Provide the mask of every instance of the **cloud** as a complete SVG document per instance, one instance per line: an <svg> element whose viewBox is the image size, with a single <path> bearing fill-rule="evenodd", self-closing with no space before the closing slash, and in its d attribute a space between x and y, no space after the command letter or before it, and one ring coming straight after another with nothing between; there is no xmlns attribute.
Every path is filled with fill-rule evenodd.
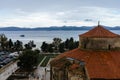
<svg viewBox="0 0 120 80"><path fill-rule="evenodd" d="M78 8L71 10L62 11L50 12L42 12L38 11L32 12L27 12L21 9L11 10L4 11L4 10L1 12L0 19L0 26L11 26L28 27L42 27L57 26L61 26L65 25L72 26L93 26L98 24L96 23L100 20L102 25L113 26L118 26L120 25L119 20L120 22L120 10L115 8L110 8L94 7L78 7ZM85 21L85 19L90 19L93 21ZM3 14L1 13L5 13L6 14Z"/></svg>
<svg viewBox="0 0 120 80"><path fill-rule="evenodd" d="M115 8L109 8L95 7L80 7L75 10L68 11L64 12L60 12L56 13L58 15L57 19L63 20L72 25L77 25L81 26L83 25L90 26L97 25L97 22L100 21L101 21L101 24L104 25L111 26L115 26L120 25L119 20L120 22L120 10ZM86 22L82 21L86 19L92 19L92 21L88 22Z"/></svg>
<svg viewBox="0 0 120 80"><path fill-rule="evenodd" d="M10 15L6 18L7 17L1 17L0 21L1 21L0 27L1 26L12 26L27 27L48 27L54 25L59 25L62 23L58 20L57 20L52 16L51 15L51 14L46 13L42 12L44 13L40 12L28 13L21 11L23 12L16 10L18 11ZM13 15L15 16L12 16Z"/></svg>

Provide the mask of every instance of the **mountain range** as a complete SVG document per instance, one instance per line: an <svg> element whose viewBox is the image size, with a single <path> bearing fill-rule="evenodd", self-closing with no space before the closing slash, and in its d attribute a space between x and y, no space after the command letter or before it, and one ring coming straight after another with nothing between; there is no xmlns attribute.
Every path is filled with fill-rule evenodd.
<svg viewBox="0 0 120 80"><path fill-rule="evenodd" d="M0 27L0 31L52 31L65 30L65 31L72 30L89 30L93 28L93 26L83 26L79 27L73 26L63 26L59 27L55 26L53 27L41 27L31 28L27 28L13 27ZM113 27L105 26L104 26L106 29L111 30L120 30L120 26Z"/></svg>

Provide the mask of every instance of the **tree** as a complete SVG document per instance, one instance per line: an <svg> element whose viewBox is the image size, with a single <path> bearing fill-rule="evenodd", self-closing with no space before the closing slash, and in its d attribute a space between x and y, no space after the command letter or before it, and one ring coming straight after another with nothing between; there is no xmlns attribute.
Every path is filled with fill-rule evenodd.
<svg viewBox="0 0 120 80"><path fill-rule="evenodd" d="M51 44L49 44L47 48L48 52L52 53L53 51L53 45Z"/></svg>
<svg viewBox="0 0 120 80"><path fill-rule="evenodd" d="M12 48L13 46L13 41L10 39L9 38L8 44L9 48Z"/></svg>
<svg viewBox="0 0 120 80"><path fill-rule="evenodd" d="M59 38L54 38L52 44L49 44L45 42L42 43L41 50L44 52L61 52L61 53L65 51L74 49L78 47L79 43L78 41L74 41L73 37L69 38L71 39L66 39L66 41L61 43L62 40Z"/></svg>
<svg viewBox="0 0 120 80"><path fill-rule="evenodd" d="M75 44L74 43L74 39L71 37L68 44L68 49L70 50L74 49Z"/></svg>
<svg viewBox="0 0 120 80"><path fill-rule="evenodd" d="M59 52L63 53L65 51L64 48L65 48L64 43L61 43L59 46Z"/></svg>
<svg viewBox="0 0 120 80"><path fill-rule="evenodd" d="M14 45L12 40L10 39L9 39L6 44L7 48L7 50L12 51L14 50Z"/></svg>
<svg viewBox="0 0 120 80"><path fill-rule="evenodd" d="M68 50L69 49L70 50L74 49L75 44L73 42L69 42Z"/></svg>
<svg viewBox="0 0 120 80"><path fill-rule="evenodd" d="M53 41L53 45L56 47L54 48L58 50L58 46L59 46L62 40L63 39L58 38L54 38Z"/></svg>
<svg viewBox="0 0 120 80"><path fill-rule="evenodd" d="M25 47L25 49L32 49L33 47L37 47L36 46L34 43L34 41L29 41L28 43L24 45Z"/></svg>
<svg viewBox="0 0 120 80"><path fill-rule="evenodd" d="M8 41L7 42L7 37L3 34L1 34L0 37L0 42L2 50L5 50L7 46L8 45L6 45Z"/></svg>
<svg viewBox="0 0 120 80"><path fill-rule="evenodd" d="M25 51L24 51L22 55L19 56L20 63L19 61L18 66L20 66L20 68L22 68L26 70L32 70L36 65L37 67L38 63L39 53L37 51L27 50Z"/></svg>
<svg viewBox="0 0 120 80"><path fill-rule="evenodd" d="M75 44L75 48L78 48L79 44L79 41L75 41L74 44Z"/></svg>
<svg viewBox="0 0 120 80"><path fill-rule="evenodd" d="M14 42L14 49L17 51L19 51L23 49L23 43L21 41L17 40L18 41Z"/></svg>
<svg viewBox="0 0 120 80"><path fill-rule="evenodd" d="M41 49L43 52L47 52L48 44L45 42L43 42L41 48Z"/></svg>
<svg viewBox="0 0 120 80"><path fill-rule="evenodd" d="M25 46L25 49L32 49L32 47L28 44L23 45Z"/></svg>
<svg viewBox="0 0 120 80"><path fill-rule="evenodd" d="M74 42L74 40L72 36L70 39L70 42Z"/></svg>
<svg viewBox="0 0 120 80"><path fill-rule="evenodd" d="M68 49L69 41L69 39L66 39L65 44L65 48Z"/></svg>

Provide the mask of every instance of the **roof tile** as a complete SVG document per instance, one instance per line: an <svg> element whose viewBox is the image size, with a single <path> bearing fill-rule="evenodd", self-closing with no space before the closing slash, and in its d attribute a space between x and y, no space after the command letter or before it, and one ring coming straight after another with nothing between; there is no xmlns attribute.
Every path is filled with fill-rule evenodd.
<svg viewBox="0 0 120 80"><path fill-rule="evenodd" d="M85 65L88 71L89 77L92 78L97 78L112 79L120 79L120 51L98 51L86 50L82 50L78 48L76 49L75 49L71 51L66 52L58 56L56 59L60 59L62 57L70 57L75 59L84 61L86 64L87 65Z"/></svg>
<svg viewBox="0 0 120 80"><path fill-rule="evenodd" d="M107 38L120 37L120 35L114 33L104 28L103 26L99 25L89 31L80 35L80 37L92 37L103 38Z"/></svg>

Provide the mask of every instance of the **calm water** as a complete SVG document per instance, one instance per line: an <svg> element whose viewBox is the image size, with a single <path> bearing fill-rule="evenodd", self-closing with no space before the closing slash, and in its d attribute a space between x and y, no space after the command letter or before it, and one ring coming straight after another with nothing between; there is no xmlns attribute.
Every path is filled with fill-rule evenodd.
<svg viewBox="0 0 120 80"><path fill-rule="evenodd" d="M63 41L67 39L68 38L72 37L76 40L79 40L78 34L79 35L83 33L88 31L87 30L83 30L81 31L0 31L0 34L4 33L2 34L5 34L10 40L10 38L14 41L19 40L23 42L24 44L30 41L31 40L33 40L35 43L36 45L37 43L37 47L38 49L41 45L43 41L45 41L49 43L52 42L53 38L58 37L62 39ZM120 34L120 30L112 30L112 32L119 34ZM20 35L25 35L25 37L20 37Z"/></svg>

